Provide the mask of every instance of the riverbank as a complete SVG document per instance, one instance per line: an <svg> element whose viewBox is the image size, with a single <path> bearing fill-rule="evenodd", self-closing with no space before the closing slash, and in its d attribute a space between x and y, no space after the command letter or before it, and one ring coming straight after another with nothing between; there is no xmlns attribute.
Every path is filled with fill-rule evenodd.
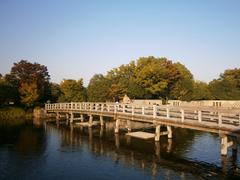
<svg viewBox="0 0 240 180"><path fill-rule="evenodd" d="M6 123L17 124L32 120L33 117L33 113L31 109L25 110L23 108L19 107L2 107L4 108L0 108L0 122L1 124Z"/></svg>

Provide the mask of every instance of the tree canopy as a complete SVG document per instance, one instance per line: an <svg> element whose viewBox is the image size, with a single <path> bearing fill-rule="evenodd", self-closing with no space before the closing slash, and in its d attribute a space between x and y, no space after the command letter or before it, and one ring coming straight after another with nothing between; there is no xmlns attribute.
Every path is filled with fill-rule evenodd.
<svg viewBox="0 0 240 180"><path fill-rule="evenodd" d="M64 79L60 84L60 88L61 94L58 100L60 102L82 102L87 100L87 94L86 89L83 85L83 79L76 80L70 79Z"/></svg>
<svg viewBox="0 0 240 180"><path fill-rule="evenodd" d="M12 85L18 87L20 95L21 101L24 104L28 106L34 105L37 102L42 102L42 103L46 101L48 97L49 87L49 81L50 77L48 73L47 67L38 63L31 63L26 60L22 60L19 62L14 64L9 75L7 75L7 78Z"/></svg>
<svg viewBox="0 0 240 180"><path fill-rule="evenodd" d="M221 73L219 79L215 79L209 83L209 88L211 92L214 99L233 100L240 100L240 67L239 69L235 68L236 69L230 69L226 70L222 75Z"/></svg>

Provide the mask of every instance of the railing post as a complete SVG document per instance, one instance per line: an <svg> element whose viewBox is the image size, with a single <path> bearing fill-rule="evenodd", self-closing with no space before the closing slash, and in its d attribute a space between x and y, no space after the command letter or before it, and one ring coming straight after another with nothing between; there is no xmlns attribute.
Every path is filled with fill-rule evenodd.
<svg viewBox="0 0 240 180"><path fill-rule="evenodd" d="M117 113L117 105L114 105L114 113Z"/></svg>
<svg viewBox="0 0 240 180"><path fill-rule="evenodd" d="M105 111L104 110L104 104L101 104L101 112Z"/></svg>
<svg viewBox="0 0 240 180"><path fill-rule="evenodd" d="M107 111L110 112L110 105L107 105Z"/></svg>
<svg viewBox="0 0 240 180"><path fill-rule="evenodd" d="M132 115L134 115L134 110L135 110L134 106L132 106Z"/></svg>
<svg viewBox="0 0 240 180"><path fill-rule="evenodd" d="M168 106L166 109L166 117L169 118L170 117L170 113L168 112L170 112Z"/></svg>
<svg viewBox="0 0 240 180"><path fill-rule="evenodd" d="M125 103L123 106L122 112L123 111L124 114L125 112Z"/></svg>
<svg viewBox="0 0 240 180"><path fill-rule="evenodd" d="M145 115L145 107L143 105L142 110L142 115Z"/></svg>
<svg viewBox="0 0 240 180"><path fill-rule="evenodd" d="M222 114L219 113L218 116L218 126L221 127L222 125Z"/></svg>
<svg viewBox="0 0 240 180"><path fill-rule="evenodd" d="M155 105L153 105L153 118L156 118L156 112L157 106Z"/></svg>
<svg viewBox="0 0 240 180"><path fill-rule="evenodd" d="M198 122L201 123L202 121L202 113L200 109L198 112Z"/></svg>
<svg viewBox="0 0 240 180"><path fill-rule="evenodd" d="M181 122L184 122L185 114L183 109L181 109Z"/></svg>

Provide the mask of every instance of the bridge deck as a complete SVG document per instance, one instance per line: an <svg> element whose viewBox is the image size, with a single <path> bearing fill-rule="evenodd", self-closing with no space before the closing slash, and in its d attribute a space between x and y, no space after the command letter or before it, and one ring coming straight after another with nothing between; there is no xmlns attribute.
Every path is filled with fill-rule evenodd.
<svg viewBox="0 0 240 180"><path fill-rule="evenodd" d="M235 136L240 136L240 110L238 109L230 110L224 109L193 107L195 108L184 107L162 106L135 106L131 104L92 103L75 103L64 103L46 104L45 109L48 113L52 112L61 114L62 113L75 113L93 115L112 117L116 119L123 119L127 120L144 122L156 124L160 124L169 125L177 127L187 128L197 130L210 132L227 134Z"/></svg>

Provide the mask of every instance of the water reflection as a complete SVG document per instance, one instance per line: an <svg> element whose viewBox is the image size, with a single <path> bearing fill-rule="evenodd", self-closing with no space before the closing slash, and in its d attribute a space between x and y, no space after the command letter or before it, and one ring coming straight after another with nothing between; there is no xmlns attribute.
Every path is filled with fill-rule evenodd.
<svg viewBox="0 0 240 180"><path fill-rule="evenodd" d="M150 173L153 178L162 176L166 178L175 177L179 175L179 178L184 179L190 174L206 178L215 177L219 177L223 175L228 176L230 171L231 176L235 172L232 170L238 169L237 158L231 157L227 159L221 158L220 164L215 164L207 163L185 157L189 152L194 150L194 141L199 138L204 136L204 134L200 132L195 132L182 129L173 131L175 134L174 139L161 138L161 142L154 142L153 140L147 141L137 139L126 136L122 133L114 135L113 124L109 123L104 127L94 128L86 128L73 125L69 127L62 126L58 129L61 134L62 147L67 145L72 148L75 147L80 148L86 147L92 153L97 156L105 156L111 159L116 164L122 163L127 167L131 168L133 167L141 170ZM56 127L48 126L48 128L54 128Z"/></svg>
<svg viewBox="0 0 240 180"><path fill-rule="evenodd" d="M11 126L0 126L0 167L0 179L15 179L20 177L24 180L28 175L29 171L43 163L44 158L45 160L44 154L46 147L47 140L45 134L44 129L27 124L20 124L22 125L15 126L9 125Z"/></svg>
<svg viewBox="0 0 240 180"><path fill-rule="evenodd" d="M53 124L40 123L36 121L38 125L25 125L10 127L0 126L0 179L81 179L181 179L197 179L202 178L206 179L219 178L233 178L240 177L239 169L240 165L239 154L226 157L220 156L220 141L217 135L182 129L174 129L173 139L168 139L162 136L160 142L155 142L151 140L146 141L128 136L124 133L114 134L114 124L110 121L101 127L83 127L72 124L67 125L63 123L57 125ZM154 128L147 131L154 132Z"/></svg>

